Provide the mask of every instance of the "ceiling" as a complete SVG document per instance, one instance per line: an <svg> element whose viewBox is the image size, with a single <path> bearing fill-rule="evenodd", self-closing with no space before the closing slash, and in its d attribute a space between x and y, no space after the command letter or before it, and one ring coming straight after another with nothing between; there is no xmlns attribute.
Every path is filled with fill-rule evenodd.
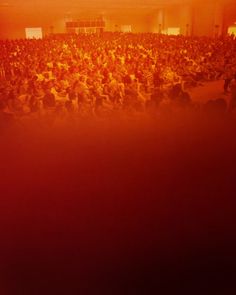
<svg viewBox="0 0 236 295"><path fill-rule="evenodd" d="M49 22L53 19L58 19L62 18L73 19L77 17L84 16L91 14L95 14L98 16L109 14L115 14L123 16L128 12L134 15L144 14L146 15L153 13L160 8L169 6L175 12L175 6L183 6L187 4L200 4L202 9L207 2L214 5L217 2L225 4L233 3L231 5L225 5L225 7L230 7L228 14L232 14L232 19L236 19L234 16L236 11L235 6L235 0L0 0L0 24L4 22L17 22L20 18L22 23L24 19L30 21L32 24L34 20L39 20L43 19Z"/></svg>
<svg viewBox="0 0 236 295"><path fill-rule="evenodd" d="M64 8L71 8L69 9L77 8L86 7L84 8L90 7L88 8L99 7L108 8L121 7L123 8L128 7L157 7L167 5L172 5L177 3L182 4L191 2L194 0L115 0L117 1L111 0L68 0L70 1L64 0L0 0L0 7L3 8L12 7L16 7L22 9L29 7L35 7L59 8L57 7Z"/></svg>

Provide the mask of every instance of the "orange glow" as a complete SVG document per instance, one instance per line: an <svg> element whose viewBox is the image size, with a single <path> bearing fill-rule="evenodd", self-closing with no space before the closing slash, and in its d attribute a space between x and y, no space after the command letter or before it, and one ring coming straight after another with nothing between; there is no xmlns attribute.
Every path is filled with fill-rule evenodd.
<svg viewBox="0 0 236 295"><path fill-rule="evenodd" d="M236 35L236 26L230 26L228 29L228 34L231 35Z"/></svg>
<svg viewBox="0 0 236 295"><path fill-rule="evenodd" d="M167 28L167 34L170 35L180 35L180 28Z"/></svg>
<svg viewBox="0 0 236 295"><path fill-rule="evenodd" d="M227 295L236 294L235 274L236 186L236 39L227 34L228 27L234 28L236 6L234 0L5 0L0 2L0 295L125 295L188 294Z"/></svg>

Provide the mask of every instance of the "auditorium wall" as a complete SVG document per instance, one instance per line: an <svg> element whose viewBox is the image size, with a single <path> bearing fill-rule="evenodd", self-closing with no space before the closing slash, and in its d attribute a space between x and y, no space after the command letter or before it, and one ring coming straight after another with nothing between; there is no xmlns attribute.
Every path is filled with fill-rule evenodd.
<svg viewBox="0 0 236 295"><path fill-rule="evenodd" d="M211 1L213 0L205 0L192 5L182 4L184 5L167 6L154 8L136 9L119 7L116 9L98 9L94 8L82 9L76 9L69 13L65 8L62 12L62 7L46 8L42 6L38 7L34 7L34 1L28 1L27 6L21 7L2 7L0 10L0 38L25 38L25 33L24 29L27 27L42 27L44 34L55 33L62 33L66 32L65 25L66 20L103 16L106 22L106 31L119 31L122 25L131 25L132 32L152 32L159 33L161 23L161 30L165 30L170 27L179 27L181 34L186 35L186 34L215 36L216 32L219 34L224 33L228 30L225 28L233 23L236 12L235 5L223 7L222 0Z"/></svg>
<svg viewBox="0 0 236 295"><path fill-rule="evenodd" d="M107 12L104 16L106 23L106 30L109 31L119 31L122 25L131 25L132 32L147 32L148 30L148 17L146 13L139 10L133 10L126 11L126 13L122 10L114 12Z"/></svg>
<svg viewBox="0 0 236 295"><path fill-rule="evenodd" d="M24 7L19 10L17 6L15 7L6 7L4 10L0 10L0 38L25 38L25 27L42 27L45 34L49 33L50 27L55 25L58 31L64 30L64 23L63 18L59 11L53 11L47 10L40 8L34 9L30 6L26 8Z"/></svg>
<svg viewBox="0 0 236 295"><path fill-rule="evenodd" d="M193 34L196 35L203 35L212 36L219 35L222 33L223 25L223 18L224 6L222 5L222 1L209 1L209 0L204 3L198 3L194 5L193 10L193 17L192 21L193 29Z"/></svg>
<svg viewBox="0 0 236 295"><path fill-rule="evenodd" d="M42 27L44 35L46 35L52 32L55 33L63 33L66 31L65 26L65 22L69 20L78 19L92 19L97 17L101 14L91 11L87 11L83 14L82 12L71 14L69 19L67 14L63 14L59 12L54 12L53 14L49 12L45 13L33 14L25 13L21 14L16 11L12 10L1 16L0 25L0 38L24 38L25 34L24 29L27 27ZM112 11L103 13L104 18L106 22L106 31L119 31L122 25L131 25L132 32L146 32L149 30L148 25L148 19L147 14L140 11L126 11L126 14L122 11Z"/></svg>
<svg viewBox="0 0 236 295"><path fill-rule="evenodd" d="M231 2L230 4L225 7L224 6L224 11L223 28L223 32L226 32L229 26L235 25L236 23L236 6L234 2ZM226 16L228 17L225 17Z"/></svg>
<svg viewBox="0 0 236 295"><path fill-rule="evenodd" d="M222 5L222 1L212 1L206 0L203 2L198 2L193 5L176 5L157 10L150 14L149 30L152 32L157 32L159 31L158 27L161 23L162 30L166 31L168 28L175 27L179 27L181 34L186 35L196 35L200 36L202 35L213 36L217 33L219 35L223 32L224 22L224 18L228 17L224 16L224 6Z"/></svg>

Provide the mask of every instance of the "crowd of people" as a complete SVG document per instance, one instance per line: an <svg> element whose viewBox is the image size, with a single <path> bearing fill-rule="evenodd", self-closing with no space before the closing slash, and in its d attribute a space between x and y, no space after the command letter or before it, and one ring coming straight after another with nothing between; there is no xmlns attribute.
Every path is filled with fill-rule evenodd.
<svg viewBox="0 0 236 295"><path fill-rule="evenodd" d="M69 117L106 117L124 114L154 113L166 106L173 106L177 108L192 107L191 98L187 90L206 81L221 79L225 79L224 89L226 93L231 89L235 100L235 81L234 76L236 72L236 40L231 37L219 38L172 36L147 33L141 34L123 33L116 33L68 35L70 34L49 36L39 40L32 39L10 40L0 40L0 106L2 114L7 118L20 118L48 116L63 119ZM234 102L230 106L234 108Z"/></svg>

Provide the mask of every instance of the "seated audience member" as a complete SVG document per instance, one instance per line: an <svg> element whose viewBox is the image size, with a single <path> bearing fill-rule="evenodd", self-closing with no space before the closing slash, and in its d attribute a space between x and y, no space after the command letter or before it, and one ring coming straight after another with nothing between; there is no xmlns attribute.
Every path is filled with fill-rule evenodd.
<svg viewBox="0 0 236 295"><path fill-rule="evenodd" d="M191 98L189 94L189 93L184 91L181 84L175 84L170 91L169 96L172 101L177 105L182 107L189 106L190 106L191 102Z"/></svg>
<svg viewBox="0 0 236 295"><path fill-rule="evenodd" d="M43 100L42 98L44 108L50 108L55 107L55 96L52 92L51 94L51 90L50 88L46 88L45 91L45 95L43 96Z"/></svg>

